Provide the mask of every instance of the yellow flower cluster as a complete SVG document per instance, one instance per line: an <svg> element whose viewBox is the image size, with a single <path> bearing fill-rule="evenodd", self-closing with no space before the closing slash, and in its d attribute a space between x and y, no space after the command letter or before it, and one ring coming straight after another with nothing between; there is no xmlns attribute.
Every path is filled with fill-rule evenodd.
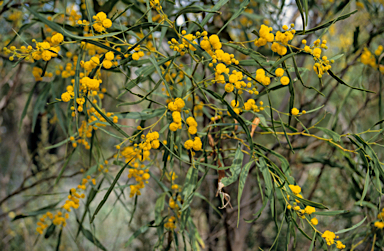
<svg viewBox="0 0 384 251"><path fill-rule="evenodd" d="M288 77L287 76L283 76L284 74L284 69L280 68L277 68L275 71L275 73L276 77L280 77L280 83L283 85L288 85L290 81Z"/></svg>
<svg viewBox="0 0 384 251"><path fill-rule="evenodd" d="M334 240L336 237L335 233L327 230L322 234L322 237L326 240L327 244L327 245L331 246L330 245L334 244Z"/></svg>
<svg viewBox="0 0 384 251"><path fill-rule="evenodd" d="M334 60L328 60L327 56L322 56L321 58L322 50L323 49L328 49L326 40L320 41L320 39L317 39L312 47L308 46L306 40L302 40L302 44L304 44L305 45L303 51L307 53L312 54L316 63L314 64L313 69L315 71L319 78L322 78L322 75L333 67L330 64L334 62Z"/></svg>
<svg viewBox="0 0 384 251"><path fill-rule="evenodd" d="M21 46L19 50L14 46L10 46L9 49L4 46L3 51L8 54L11 53L13 54L9 58L10 62L11 61L15 60L15 56L21 59L30 60L32 59L37 60L43 59L44 61L48 61L55 57L57 57L60 50L59 44L63 42L64 36L60 33L56 33L51 37L47 37L46 41L38 42L34 39L31 41L37 44L35 50L31 45L25 46Z"/></svg>
<svg viewBox="0 0 384 251"><path fill-rule="evenodd" d="M49 219L55 225L60 225L63 227L67 226L66 225L66 219L70 218L68 213L64 213L64 217L63 218L63 213L61 211L57 212L54 216L51 212L48 211L46 214L42 215L42 216L37 223L38 227L37 225L36 231L40 234L43 234L43 231L49 226L48 221Z"/></svg>
<svg viewBox="0 0 384 251"><path fill-rule="evenodd" d="M180 98L176 98L174 102L169 102L168 105L168 109L173 112L172 113L173 122L171 124L170 122L169 129L172 131L177 131L177 129L181 129L182 127L182 122L181 113L180 113L183 108L184 108L185 104L184 100Z"/></svg>
<svg viewBox="0 0 384 251"><path fill-rule="evenodd" d="M298 109L294 107L294 108L291 109L291 114L295 116L299 115L300 117L299 113L300 113L299 109ZM301 114L306 114L306 111L304 110L302 110Z"/></svg>
<svg viewBox="0 0 384 251"><path fill-rule="evenodd" d="M65 227L66 225L66 221L69 217L68 213L63 214L60 210L54 215L50 212L49 211L41 217L37 223L38 227L37 226L36 230L39 234L43 234L43 232L49 225L47 221L50 219L53 225ZM83 193L79 194L75 188L71 188L70 191L70 195L68 195L68 198L62 208L69 212L71 211L71 208L77 209L79 207L79 203L80 199L85 198L85 194ZM87 177L83 179L81 185L78 185L78 189L81 190L86 190L86 184L91 181L93 185L96 185L96 180L90 178L92 177L88 175Z"/></svg>
<svg viewBox="0 0 384 251"><path fill-rule="evenodd" d="M198 125L196 121L193 117L188 117L186 121L186 123L187 123L189 127L188 130L189 134L193 135L197 133L197 127Z"/></svg>
<svg viewBox="0 0 384 251"><path fill-rule="evenodd" d="M184 143L184 147L188 150L194 149L192 150L196 151L200 151L202 148L202 143L200 138L199 137L195 137L194 140L188 139L190 140L188 140Z"/></svg>
<svg viewBox="0 0 384 251"><path fill-rule="evenodd" d="M128 162L130 161L134 162L137 160L143 161L149 158L150 152L148 151L143 151L136 147L132 146L127 146L121 151L121 155L127 159L124 161Z"/></svg>
<svg viewBox="0 0 384 251"><path fill-rule="evenodd" d="M138 182L138 183L134 185L130 185L130 197L132 197L136 195L141 195L140 189L142 189L145 187L145 183L149 183L148 182L147 180L150 178L149 169L141 170L143 169L133 168L129 170L128 178L135 178L136 182ZM138 163L135 163L137 166L138 167Z"/></svg>
<svg viewBox="0 0 384 251"><path fill-rule="evenodd" d="M374 224L375 227L381 229L383 229L384 227L384 207L381 212L377 215L377 219L380 221L376 221Z"/></svg>
<svg viewBox="0 0 384 251"><path fill-rule="evenodd" d="M288 202L287 207L288 210L293 209L296 213L297 215L303 219L306 219L306 215L310 215L316 212L315 208L311 206L307 206L303 209L296 203L300 203L300 201L296 199L293 203L293 207ZM325 240L329 246L334 244L335 242L335 238L340 238L333 233L333 232L326 230L322 235L322 236ZM304 197L300 194L302 190L300 186L296 185L289 185L290 190L291 190L294 195L300 198ZM315 227L318 223L318 219L313 217L310 219L310 223ZM341 249L345 248L345 246L341 241L337 241L336 244L337 249ZM291 196L287 195L287 199L289 200Z"/></svg>
<svg viewBox="0 0 384 251"><path fill-rule="evenodd" d="M169 218L167 223L164 224L164 227L170 230L174 230L176 227L175 220L176 222L176 217L173 216Z"/></svg>
<svg viewBox="0 0 384 251"><path fill-rule="evenodd" d="M264 46L268 43L272 43L271 48L272 51L277 53L281 56L285 55L287 52L287 50L286 45L287 47L289 41L293 39L296 31L292 29L295 25L291 24L291 29L288 30L288 26L284 25L283 28L284 32L277 31L275 36L272 32L273 28L263 24L260 28L259 31L259 38L255 41L255 45L259 47Z"/></svg>
<svg viewBox="0 0 384 251"><path fill-rule="evenodd" d="M256 71L256 80L264 85L269 85L271 81L270 77L266 76L265 71L261 68Z"/></svg>
<svg viewBox="0 0 384 251"><path fill-rule="evenodd" d="M140 45L134 48L135 52L132 55L132 59L137 61L138 60L144 56L144 52L139 49L141 49L140 46Z"/></svg>
<svg viewBox="0 0 384 251"><path fill-rule="evenodd" d="M104 32L104 31L112 26L112 21L106 17L108 16L104 12L100 12L93 16L93 18L95 21L92 26L96 31L100 33Z"/></svg>
<svg viewBox="0 0 384 251"><path fill-rule="evenodd" d="M160 4L159 0L151 0L150 3L151 8L153 8L157 10L158 11L159 11L163 8L162 7Z"/></svg>
<svg viewBox="0 0 384 251"><path fill-rule="evenodd" d="M167 42L170 46L170 50L171 49L180 53L181 56L186 55L184 54L188 52L188 49L192 51L196 51L196 49L193 44L197 45L197 41L193 41L199 37L192 34L186 34L186 32L184 29L182 32L182 43L180 43L174 38L170 39L172 40Z"/></svg>
<svg viewBox="0 0 384 251"><path fill-rule="evenodd" d="M244 104L244 105L243 109L247 111L252 110L255 112L259 112L263 110L265 109L261 106L262 104L263 106L263 102L261 100L259 103L260 107L256 105L256 103L254 99L248 99Z"/></svg>
<svg viewBox="0 0 384 251"><path fill-rule="evenodd" d="M35 78L35 81L41 81L43 80L42 76L43 70L41 68L34 66L32 70L32 74ZM54 75L51 73L46 71L44 76L51 77Z"/></svg>
<svg viewBox="0 0 384 251"><path fill-rule="evenodd" d="M75 70L77 63L78 56L74 55L72 58L74 62L69 62L67 63L65 69L64 67L60 65L58 70L56 71L56 75L61 75L62 78L67 78L71 77L75 75ZM72 56L70 52L65 53Z"/></svg>
<svg viewBox="0 0 384 251"><path fill-rule="evenodd" d="M364 50L360 58L360 60L363 64L368 65L369 65L374 68L376 68L376 60L374 56L369 50L368 48L364 48Z"/></svg>

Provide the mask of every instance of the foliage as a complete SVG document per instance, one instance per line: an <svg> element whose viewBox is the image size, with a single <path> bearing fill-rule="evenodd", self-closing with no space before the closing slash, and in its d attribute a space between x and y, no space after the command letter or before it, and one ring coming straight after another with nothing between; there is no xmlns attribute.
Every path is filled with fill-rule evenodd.
<svg viewBox="0 0 384 251"><path fill-rule="evenodd" d="M73 245L92 245L101 250L131 249L188 250L251 250L260 249L291 250L340 249L361 250L366 247L379 250L384 249L383 167L382 156L383 112L382 95L384 67L383 61L384 1L252 1L248 0L190 1L129 0L89 1L11 1L1 1L2 29L2 74L0 110L4 127L18 137L25 150L15 153L25 175L16 175L10 157L2 160L2 173L11 180L0 200L2 218L9 217L2 224L6 229L1 246L6 250L29 244L11 228L19 222L35 223L34 245L49 245L57 250ZM3 151L17 151L11 134L1 136ZM116 243L107 240L121 224L128 230ZM104 222L112 225L104 228Z"/></svg>

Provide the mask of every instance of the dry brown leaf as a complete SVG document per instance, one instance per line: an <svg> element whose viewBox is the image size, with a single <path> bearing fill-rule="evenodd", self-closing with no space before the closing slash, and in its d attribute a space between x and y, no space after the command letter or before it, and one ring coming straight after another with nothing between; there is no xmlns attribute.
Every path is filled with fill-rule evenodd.
<svg viewBox="0 0 384 251"><path fill-rule="evenodd" d="M252 124L251 132L250 134L252 138L253 136L255 131L260 122L260 120L257 116L253 121Z"/></svg>

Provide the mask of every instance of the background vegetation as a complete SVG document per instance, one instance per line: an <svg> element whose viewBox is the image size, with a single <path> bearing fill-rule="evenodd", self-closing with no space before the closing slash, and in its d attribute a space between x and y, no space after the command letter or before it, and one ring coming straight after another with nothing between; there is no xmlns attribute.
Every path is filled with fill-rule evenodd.
<svg viewBox="0 0 384 251"><path fill-rule="evenodd" d="M0 45L5 47L0 56L0 250L255 250L335 250L339 240L350 250L383 250L383 181L383 81L384 1L375 0L349 1L318 0L276 1L253 0L185 1L84 0L80 1L7 1L0 1ZM277 31L292 35L288 42L274 40L288 51L284 53L273 49L271 41L261 47L262 25L270 27L277 40ZM246 84L232 87L220 83L219 74L228 85L233 69L241 73ZM326 245L325 230L335 232L339 237L333 245ZM181 112L183 129L172 128L177 110ZM219 43L224 53L233 54L233 60L217 59ZM147 158L140 144L150 138L153 143ZM195 117L198 133L191 133L187 117ZM290 83L285 86L275 72L280 67ZM88 76L102 81L94 88L83 79ZM174 108L168 104L177 98L181 98L186 105ZM316 62L333 67L322 72L313 68ZM188 148L186 141L198 136L202 141ZM315 45L323 50L320 58L313 55ZM63 220L51 221L49 213L59 216L61 211ZM99 12L104 12L111 24L103 22ZM220 62L231 72L220 73ZM257 69L264 69L265 77L256 76ZM148 136L150 132L159 132L159 138ZM203 42L205 35L208 39L210 51ZM308 206L316 208L314 213L307 213ZM304 51L305 45L312 47L312 51ZM51 46L43 49L43 40ZM75 189L79 196L76 204Z"/></svg>

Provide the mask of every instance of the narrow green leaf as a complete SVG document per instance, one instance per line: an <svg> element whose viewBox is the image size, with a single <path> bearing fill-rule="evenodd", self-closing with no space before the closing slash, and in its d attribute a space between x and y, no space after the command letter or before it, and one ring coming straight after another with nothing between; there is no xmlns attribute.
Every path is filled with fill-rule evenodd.
<svg viewBox="0 0 384 251"><path fill-rule="evenodd" d="M37 86L40 82L39 81L35 83L32 89L29 93L28 98L24 107L22 113L19 124L19 130L21 127L22 122L25 117L30 103L33 95Z"/></svg>
<svg viewBox="0 0 384 251"><path fill-rule="evenodd" d="M132 160L132 158L130 161L123 166L117 174L108 190L104 196L104 197L97 207L91 219L90 223L92 223L94 221L95 217L100 210L103 206L107 200L117 182L120 177L125 169L129 164Z"/></svg>
<svg viewBox="0 0 384 251"><path fill-rule="evenodd" d="M376 93L373 91L364 89L351 86L347 84L341 79L337 76L330 70L328 70L329 75L339 82L339 83L344 85L350 88L357 90L371 93Z"/></svg>
<svg viewBox="0 0 384 251"><path fill-rule="evenodd" d="M317 211L312 214L314 215L329 216L333 216L337 215L346 214L350 212L349 210L337 210L333 211Z"/></svg>
<svg viewBox="0 0 384 251"><path fill-rule="evenodd" d="M338 21L343 20L356 13L358 11L356 10L353 11L347 14L340 16L337 18L329 21L323 24L311 29L305 31L306 36L307 35L316 31L319 30L329 27L329 26ZM303 35L304 33L304 31L300 30L296 32L296 35Z"/></svg>
<svg viewBox="0 0 384 251"><path fill-rule="evenodd" d="M102 250L104 251L108 251L107 250L95 236L88 230L83 227L82 229L81 227L81 231L85 237L97 247Z"/></svg>
<svg viewBox="0 0 384 251"><path fill-rule="evenodd" d="M236 150L235 157L232 163L230 170L232 175L229 177L225 177L221 179L221 182L225 185L223 186L228 186L233 183L238 179L240 172L242 168L242 164L244 156L243 152L241 150L241 145L239 144Z"/></svg>
<svg viewBox="0 0 384 251"><path fill-rule="evenodd" d="M330 137L334 142L340 142L341 138L341 136L337 133L333 131L326 128L320 127L315 127L315 128L320 130Z"/></svg>
<svg viewBox="0 0 384 251"><path fill-rule="evenodd" d="M370 177L369 174L369 168L366 173L365 182L364 181L364 186L360 201L359 202L360 206L362 206L362 202L363 202L368 190L369 186Z"/></svg>
<svg viewBox="0 0 384 251"><path fill-rule="evenodd" d="M51 225L48 227L44 236L45 239L48 239L54 232L56 228L56 224L55 226L52 222Z"/></svg>
<svg viewBox="0 0 384 251"><path fill-rule="evenodd" d="M11 220L13 221L24 218L34 216L40 215L45 213L49 211L54 209L60 202L59 200L58 202L54 203L51 204L43 207L37 210L31 212L18 215L17 215Z"/></svg>
<svg viewBox="0 0 384 251"><path fill-rule="evenodd" d="M336 235L341 234L347 232L348 232L357 228L361 225L363 224L367 217L367 215L363 220L349 228L345 229L335 232Z"/></svg>
<svg viewBox="0 0 384 251"><path fill-rule="evenodd" d="M328 209L328 208L320 203L315 202L305 199L298 197L292 193L291 196L293 196L293 198L298 200L305 205L314 207L320 209Z"/></svg>
<svg viewBox="0 0 384 251"><path fill-rule="evenodd" d="M149 225L147 224L141 227L135 232L134 233L128 240L125 245L125 247L127 247L131 244L133 240L139 236L140 234L144 233L149 229Z"/></svg>
<svg viewBox="0 0 384 251"><path fill-rule="evenodd" d="M286 132L284 124L281 118L279 113L278 113L280 121L280 122L282 126L283 131L288 144L293 154L294 153L295 153L293 149L292 145L288 136Z"/></svg>
<svg viewBox="0 0 384 251"><path fill-rule="evenodd" d="M98 106L89 100L87 96L87 98L88 102L92 105L101 116L114 128L124 136L127 138L129 138L129 135L125 132L118 126L108 117L100 110Z"/></svg>
<svg viewBox="0 0 384 251"><path fill-rule="evenodd" d="M301 0L295 0L296 2L296 4L300 13L302 21L303 27L303 34L305 34L306 21L305 21L306 19L304 15L303 6L302 8Z"/></svg>
<svg viewBox="0 0 384 251"><path fill-rule="evenodd" d="M72 157L73 154L77 148L74 148L70 154L68 155L70 156L67 156L66 160L63 166L60 171L60 172L55 181L54 186L56 186L61 177L65 170L65 169L67 166Z"/></svg>
<svg viewBox="0 0 384 251"><path fill-rule="evenodd" d="M250 167L252 166L253 162L254 161L251 161L248 163L242 168L239 179L238 194L238 198L237 196L238 202L238 213L237 226L238 228L240 218L241 200L241 198L245 184L247 178L249 173Z"/></svg>
<svg viewBox="0 0 384 251"><path fill-rule="evenodd" d="M230 19L226 22L216 34L219 35L223 29L225 29L228 24L242 14L245 10L250 2L250 0L243 0L240 5L240 7L236 12L232 14Z"/></svg>

